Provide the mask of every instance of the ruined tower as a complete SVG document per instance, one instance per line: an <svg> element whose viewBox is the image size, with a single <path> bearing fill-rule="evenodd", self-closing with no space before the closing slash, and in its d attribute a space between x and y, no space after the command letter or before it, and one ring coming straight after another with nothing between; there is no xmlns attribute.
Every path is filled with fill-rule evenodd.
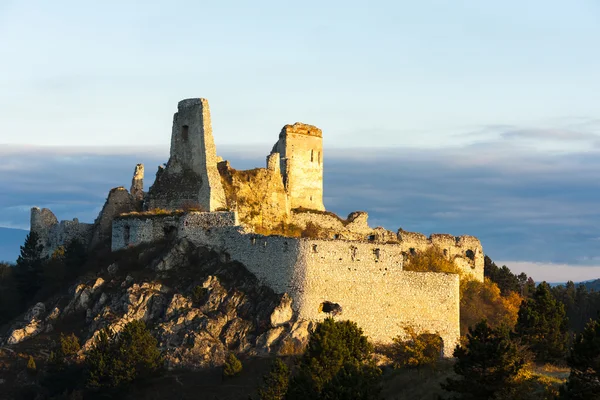
<svg viewBox="0 0 600 400"><path fill-rule="evenodd" d="M291 209L302 207L309 209L324 210L323 199L323 160L322 131L318 127L301 123L296 123L292 125L285 125L280 133L278 142L274 146L271 154L279 153L280 159L280 168L286 190L289 196Z"/></svg>
<svg viewBox="0 0 600 400"><path fill-rule="evenodd" d="M164 169L159 169L154 185L150 189L148 195L148 208L162 208L170 210L181 209L187 206L198 207L208 211L213 211L226 205L225 196L217 166L216 150L212 133L211 121L208 100L199 98L181 100L178 104L178 112L174 113L169 161Z"/></svg>

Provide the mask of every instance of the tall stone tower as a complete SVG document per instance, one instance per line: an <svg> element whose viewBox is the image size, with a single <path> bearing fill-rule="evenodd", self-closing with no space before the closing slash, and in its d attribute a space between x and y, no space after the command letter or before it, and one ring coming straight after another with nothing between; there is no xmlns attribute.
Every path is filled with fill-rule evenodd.
<svg viewBox="0 0 600 400"><path fill-rule="evenodd" d="M198 206L207 211L213 211L218 208L226 206L225 196L217 166L216 150L212 133L209 105L207 99L193 98L180 101L178 105L178 112L174 113L169 161L164 169L159 169L154 185L150 189L148 195L148 208L178 209L183 208L187 205Z"/></svg>
<svg viewBox="0 0 600 400"><path fill-rule="evenodd" d="M292 125L285 125L280 133L278 142L274 146L271 153L280 153L280 168L286 190L290 200L291 209L300 207L318 210L324 210L323 197L323 160L322 131L318 127L301 123L296 123Z"/></svg>

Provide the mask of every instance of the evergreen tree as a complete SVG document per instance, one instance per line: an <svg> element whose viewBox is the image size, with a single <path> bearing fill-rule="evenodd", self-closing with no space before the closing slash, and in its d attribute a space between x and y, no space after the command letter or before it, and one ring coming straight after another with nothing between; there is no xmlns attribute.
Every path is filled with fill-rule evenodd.
<svg viewBox="0 0 600 400"><path fill-rule="evenodd" d="M582 333L576 336L570 356L567 361L571 369L569 378L561 393L560 399L586 400L589 399L600 399L600 323L597 321L589 321Z"/></svg>
<svg viewBox="0 0 600 400"><path fill-rule="evenodd" d="M509 331L501 328L493 329L484 320L468 330L466 347L458 346L453 353L457 360L454 366L454 371L461 377L458 379L448 378L446 383L441 385L444 390L458 394L458 399L464 399L481 400L490 399L509 382L515 377L524 364L523 358L519 356L517 346L511 341Z"/></svg>
<svg viewBox="0 0 600 400"><path fill-rule="evenodd" d="M26 237L24 245L20 247L20 254L17 260L15 273L19 292L24 303L28 302L35 294L39 289L43 271L42 269L43 265L42 253L43 247L39 242L39 237L36 232L32 231Z"/></svg>
<svg viewBox="0 0 600 400"><path fill-rule="evenodd" d="M114 388L131 382L137 379L149 377L161 367L161 358L156 339L151 334L143 321L133 321L128 323L118 335L107 329L100 331L93 349L89 351L86 357L86 364L88 372L88 386L100 388Z"/></svg>
<svg viewBox="0 0 600 400"><path fill-rule="evenodd" d="M259 390L259 395L261 400L281 400L285 399L289 385L290 371L286 364L276 357L273 362L269 374L264 376L264 385Z"/></svg>
<svg viewBox="0 0 600 400"><path fill-rule="evenodd" d="M372 359L373 348L360 328L352 321L336 321L329 318L318 324L311 336L307 349L300 361L299 374L291 380L287 398L291 400L298 399L374 399L378 397L380 389L379 385L381 370L376 367Z"/></svg>
<svg viewBox="0 0 600 400"><path fill-rule="evenodd" d="M567 320L563 304L557 301L551 293L549 285L543 281L537 288L532 297L523 301L519 310L517 324L515 328L516 333L531 350L534 354L537 361L557 361L565 356L567 341Z"/></svg>

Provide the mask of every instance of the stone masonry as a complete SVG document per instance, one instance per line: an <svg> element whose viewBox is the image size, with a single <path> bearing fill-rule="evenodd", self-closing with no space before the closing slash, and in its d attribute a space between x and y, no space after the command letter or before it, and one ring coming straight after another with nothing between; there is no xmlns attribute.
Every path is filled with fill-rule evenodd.
<svg viewBox="0 0 600 400"><path fill-rule="evenodd" d="M31 215L31 230L39 233L46 255L75 238L90 247L105 245L109 240L113 251L166 238L189 242L211 248L229 258L244 264L263 283L279 293L288 293L298 318L317 321L329 316L356 321L375 342L389 343L393 337L403 334L403 327L412 326L418 332L438 332L444 341L444 355L450 356L459 336L459 277L453 274L408 272L403 267L409 256L435 246L472 279L483 281L483 248L476 237L433 234L429 237L400 229L396 232L369 226L367 212L353 212L345 219L325 210L323 203L323 162L322 131L315 126L299 123L284 126L266 161L266 167L246 171L236 170L216 155L208 103L206 99L187 99L180 102L173 118L170 157L166 165L159 167L155 181L146 194L143 190L144 167L140 163L135 168L130 191L121 187L112 189L102 210L94 224L80 224L77 220L58 222L51 210L34 208ZM310 229L319 233L309 238L296 235L269 232L304 232Z"/></svg>

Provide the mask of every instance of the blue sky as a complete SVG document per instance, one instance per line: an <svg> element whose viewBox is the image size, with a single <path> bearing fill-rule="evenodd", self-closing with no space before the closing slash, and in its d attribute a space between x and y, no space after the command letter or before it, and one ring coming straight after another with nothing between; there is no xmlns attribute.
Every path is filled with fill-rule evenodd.
<svg viewBox="0 0 600 400"><path fill-rule="evenodd" d="M326 152L326 206L340 213L367 208L374 224L430 232L479 235L493 258L545 274L554 269L565 276L597 274L600 216L596 215L600 162L600 87L600 3L593 1L542 1L300 2L147 2L107 1L93 5L79 1L5 1L0 2L0 165L0 226L26 226L29 205L50 205L63 218L93 219L110 187L127 184L135 162L148 160L147 179L153 177L154 165L167 160L171 116L180 98L204 97L210 100L216 143L221 154L244 166L260 166L283 124L301 121L322 127ZM342 171L354 171L351 179Z"/></svg>

